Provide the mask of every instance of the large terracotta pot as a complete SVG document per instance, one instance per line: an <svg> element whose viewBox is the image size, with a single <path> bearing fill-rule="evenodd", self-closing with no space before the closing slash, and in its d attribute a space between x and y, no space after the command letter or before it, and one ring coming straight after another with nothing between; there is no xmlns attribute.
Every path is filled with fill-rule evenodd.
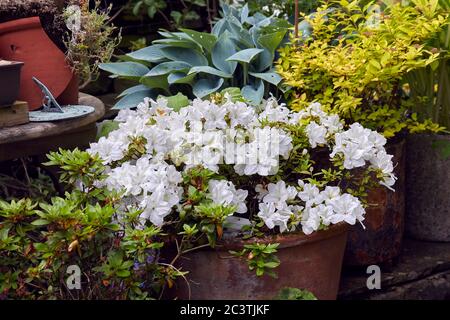
<svg viewBox="0 0 450 320"><path fill-rule="evenodd" d="M0 24L0 57L7 60L24 62L20 85L20 90L18 99L28 102L30 110L34 110L42 106L43 94L32 80L33 75L40 80L48 87L58 101L64 104L77 104L78 100L78 90L77 81L68 64L64 53L52 42L43 29L40 22L39 17L32 17L5 22Z"/></svg>
<svg viewBox="0 0 450 320"><path fill-rule="evenodd" d="M406 216L406 233L412 237L423 240L440 241L450 241L450 157L445 158L442 154L440 148L450 145L450 135L426 134L411 135L407 140L407 154L406 177L407 181Z"/></svg>
<svg viewBox="0 0 450 320"><path fill-rule="evenodd" d="M348 226L343 223L331 226L328 230L319 231L308 236L299 233L279 235L258 240L263 243L280 243L277 254L282 264L273 270L278 274L277 280L265 274L261 277L256 276L255 272L248 270L248 266L245 260L230 255L229 250L241 250L244 244L249 244L250 240L226 243L219 248L190 252L180 263L183 270L189 271L188 278L190 282L191 293L190 298L202 300L207 299L243 300L250 299L273 299L283 287L292 287L309 290L319 299L336 299L340 278L342 260L347 237ZM188 299L190 294L186 282L179 282L176 292L179 299Z"/></svg>
<svg viewBox="0 0 450 320"><path fill-rule="evenodd" d="M365 266L374 264L391 263L400 254L404 230L405 198L405 140L404 139L394 142L390 142L386 145L387 153L394 155L393 160L395 167L394 171L398 179L394 186L395 192L383 187L379 187L370 191L368 195L368 202L370 205L366 210L366 217L364 221L365 229L359 224L350 227L348 241L344 259L344 265L349 266Z"/></svg>

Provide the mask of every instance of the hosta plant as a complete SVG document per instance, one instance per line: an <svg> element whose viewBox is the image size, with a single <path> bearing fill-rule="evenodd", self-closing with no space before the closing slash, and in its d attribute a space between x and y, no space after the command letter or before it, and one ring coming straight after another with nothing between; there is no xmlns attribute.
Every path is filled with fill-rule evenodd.
<svg viewBox="0 0 450 320"><path fill-rule="evenodd" d="M153 41L152 45L143 49L127 54L122 62L102 64L101 68L116 77L134 80L137 85L130 88L121 93L116 108L126 108L134 106L148 96L155 98L161 94L167 96L180 92L191 98L204 98L225 88L234 87L238 88L245 99L254 104L260 103L263 98L267 98L270 90L275 92L281 78L273 69L276 51L282 43L290 25L286 20L265 16L261 14L250 15L247 5L240 10L224 5L223 10L223 17L214 26L211 33L199 32L187 29L181 29L177 32L160 31L163 38Z"/></svg>
<svg viewBox="0 0 450 320"><path fill-rule="evenodd" d="M403 78L410 72L432 65L438 58L438 52L427 50L425 44L439 33L447 22L448 14L434 6L435 0L413 0L411 5L404 6L399 2L392 3L384 7L371 3L364 5L366 1L356 0L352 1L331 1L319 8L316 13L305 17L303 25L307 25L298 39L293 39L291 45L285 47L282 51L277 70L283 76L285 85L290 88L287 95L291 107L295 110L300 110L308 106L311 101L319 101L329 112L335 112L349 123L357 121L369 128L380 131L386 137L392 137L406 128L413 132L427 130L438 131L443 128L427 119L422 122L416 121L416 116L410 113L401 90Z"/></svg>

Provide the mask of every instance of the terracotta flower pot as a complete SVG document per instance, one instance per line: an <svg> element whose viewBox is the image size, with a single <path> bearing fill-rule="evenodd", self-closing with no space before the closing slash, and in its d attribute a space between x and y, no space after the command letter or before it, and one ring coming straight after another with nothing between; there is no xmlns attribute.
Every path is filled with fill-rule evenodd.
<svg viewBox="0 0 450 320"><path fill-rule="evenodd" d="M259 240L264 243L280 243L277 254L282 264L273 270L278 274L277 280L267 275L258 278L254 271L250 271L245 260L230 255L229 250L238 250L251 241L240 241L226 244L213 250L211 249L191 252L179 262L183 270L189 271L188 277L191 289L191 299L236 299L240 300L249 299L273 299L283 287L292 287L309 290L319 299L336 299L340 279L341 265L347 237L348 226L343 223L331 226L328 230L320 231L307 236L300 233L279 235ZM189 293L187 284L180 281L176 289L176 295L181 299L189 299Z"/></svg>
<svg viewBox="0 0 450 320"><path fill-rule="evenodd" d="M21 61L25 63L22 72L19 95L18 99L28 102L30 110L34 110L42 106L42 93L32 80L33 75L40 80L48 87L58 101L64 104L77 104L78 100L78 88L76 82L76 78L73 74L70 67L66 61L65 54L52 42L43 29L40 22L39 17L32 17L5 22L0 24L0 58L13 61Z"/></svg>
<svg viewBox="0 0 450 320"><path fill-rule="evenodd" d="M406 223L406 233L412 237L423 240L438 241L450 241L450 195L449 191L450 181L450 158L445 158L439 149L450 143L450 135L426 134L409 135L407 142L407 159L406 172L407 176Z"/></svg>
<svg viewBox="0 0 450 320"><path fill-rule="evenodd" d="M20 85L20 81L21 69L23 66L23 62L6 61L4 62L0 61L0 107L12 105L17 99L19 93Z"/></svg>
<svg viewBox="0 0 450 320"><path fill-rule="evenodd" d="M390 263L400 254L404 230L405 198L405 139L395 142L388 142L386 149L388 153L394 155L393 160L395 167L394 172L398 179L394 186L395 192L381 186L370 191L368 197L368 203L372 205L366 209L366 217L364 221L365 229L359 224L350 227L347 246L344 258L344 265L349 266L365 266L373 264Z"/></svg>

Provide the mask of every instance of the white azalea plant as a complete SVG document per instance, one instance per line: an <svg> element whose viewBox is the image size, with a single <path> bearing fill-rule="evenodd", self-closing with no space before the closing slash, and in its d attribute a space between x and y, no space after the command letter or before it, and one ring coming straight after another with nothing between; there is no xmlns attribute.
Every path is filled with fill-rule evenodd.
<svg viewBox="0 0 450 320"><path fill-rule="evenodd" d="M272 98L256 108L226 96L212 100L194 100L189 106L176 110L169 108L165 99L152 100L147 99L134 110L122 110L115 120L120 123L117 129L90 146L88 153L101 158L105 167L105 178L97 182L97 186L122 192L120 203L123 212L139 212L137 229L148 223L184 236L180 243L190 250L196 244L214 246L227 230L235 231L237 225L242 226L241 235L247 237L297 231L309 234L342 222L353 225L364 220L367 190L379 184L392 189L396 179L393 170L392 156L387 154L384 147L386 140L383 136L356 123L346 128L337 115L324 112L319 103L314 103L304 110L295 113Z"/></svg>

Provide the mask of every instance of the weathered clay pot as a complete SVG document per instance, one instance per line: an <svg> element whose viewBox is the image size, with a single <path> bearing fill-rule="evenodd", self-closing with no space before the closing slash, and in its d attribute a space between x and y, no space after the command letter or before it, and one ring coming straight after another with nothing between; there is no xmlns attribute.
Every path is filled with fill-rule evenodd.
<svg viewBox="0 0 450 320"><path fill-rule="evenodd" d="M23 62L10 62L7 64L0 64L0 107L5 106L9 106L13 104L17 99L19 93L20 85L20 81L21 69L23 65Z"/></svg>
<svg viewBox="0 0 450 320"><path fill-rule="evenodd" d="M236 299L240 300L253 299L273 299L283 287L292 287L309 290L319 299L336 299L340 278L342 260L347 237L348 226L343 223L331 226L328 230L320 231L307 236L299 233L293 234L285 234L263 239L259 242L268 243L280 243L277 254L281 262L280 266L274 269L278 276L277 280L267 275L258 278L254 271L250 271L245 260L234 257L227 251L242 249L249 241L242 241L226 244L213 250L212 249L197 251L188 254L180 263L183 270L189 271L188 277L191 289L190 299L223 299L227 300ZM179 299L189 299L189 291L186 283L180 281L175 291Z"/></svg>
<svg viewBox="0 0 450 320"><path fill-rule="evenodd" d="M78 88L74 82L76 80L66 60L65 54L53 43L42 28L39 17L32 17L5 22L0 24L0 57L12 61L21 61L25 63L22 72L19 95L18 99L27 102L30 110L34 110L42 106L42 93L39 88L33 81L31 77L35 76L47 86L58 101L63 101L62 104L77 104L78 100Z"/></svg>
<svg viewBox="0 0 450 320"><path fill-rule="evenodd" d="M407 144L406 187L407 191L406 206L406 233L412 237L423 240L440 241L450 241L450 158L445 159L439 150L439 146L434 143L439 141L450 144L450 135L424 134L419 134L408 137Z"/></svg>
<svg viewBox="0 0 450 320"><path fill-rule="evenodd" d="M350 227L347 246L344 258L344 265L349 266L364 266L373 264L390 263L400 254L404 229L405 195L405 139L400 140L402 141L390 142L386 145L387 152L393 155L393 161L396 166L394 171L398 179L394 186L395 192L381 186L370 191L368 197L368 202L370 205L366 210L366 217L364 221L365 229L359 224Z"/></svg>

